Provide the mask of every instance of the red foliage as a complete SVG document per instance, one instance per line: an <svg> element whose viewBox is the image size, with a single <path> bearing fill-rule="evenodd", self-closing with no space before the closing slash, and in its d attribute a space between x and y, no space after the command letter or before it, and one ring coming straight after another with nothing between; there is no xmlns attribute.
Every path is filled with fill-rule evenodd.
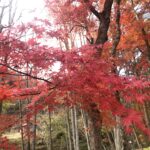
<svg viewBox="0 0 150 150"><path fill-rule="evenodd" d="M16 115L5 114L1 114L0 117L1 122L0 127L0 133L5 131L6 130L10 128L17 123L17 119Z"/></svg>
<svg viewBox="0 0 150 150"><path fill-rule="evenodd" d="M0 148L3 150L11 150L9 149L14 150L18 150L19 148L15 145L17 144L14 144L10 143L8 139L5 137L1 138L0 139Z"/></svg>
<svg viewBox="0 0 150 150"><path fill-rule="evenodd" d="M55 38L64 42L69 36L71 27L71 29L77 26L76 30L79 31L79 25L90 30L97 28L96 22L95 24L88 18L89 12L86 7L96 1L91 1L85 5L82 1L79 1L79 5L74 5L73 2L65 1L62 3L56 3L52 0L51 7L53 15L57 14L55 20L56 25L63 25L63 29L54 30L52 27L50 22L36 19L36 21L42 23L36 26L36 22L21 26L19 26L10 32L8 37L6 33L0 35L1 43L0 59L1 73L4 73L8 75L18 75L39 80L47 82L40 85L33 83L31 87L25 86L25 81L22 87L16 86L10 89L5 85L0 86L0 100L5 100L8 98L16 98L31 96L32 99L27 108L31 109L29 116L40 110L45 108L48 104L50 111L59 105L78 105L85 109L89 109L91 102L94 102L105 116L111 117L108 114L121 117L123 124L128 132L134 124L144 132L149 133L148 129L146 129L143 120L143 114L140 112L135 110L132 106L128 107L127 105L132 102L142 105L146 101L150 100L149 90L150 92L150 82L147 70L150 67L146 57L147 51L144 40L148 35L143 37L141 29L147 25L144 21L136 20L131 5L127 4L122 6L122 17L121 22L122 36L117 50L117 54L116 58L110 57L110 51L112 44L111 42L107 42L104 46L105 47L99 46L99 48L103 48L104 53L101 58L96 57L96 46L86 45L79 48L75 48L68 51L64 51L58 48L53 48L43 44L40 40L44 40L50 38ZM112 68L114 67L114 63L119 67L125 70L134 72L132 76L128 75L124 76L112 72ZM19 36L29 31L32 31L36 37L31 37L27 42L18 40ZM112 26L110 30L113 37L115 31L114 23L112 20ZM53 70L56 64L59 64L59 69L56 71ZM137 59L135 54L138 48L140 55ZM140 75L136 76L135 67ZM71 22L72 26L68 28L67 24ZM119 94L120 100L117 99L116 93ZM8 123L3 125L7 127ZM142 66L145 69L141 69ZM86 34L88 35L88 30Z"/></svg>

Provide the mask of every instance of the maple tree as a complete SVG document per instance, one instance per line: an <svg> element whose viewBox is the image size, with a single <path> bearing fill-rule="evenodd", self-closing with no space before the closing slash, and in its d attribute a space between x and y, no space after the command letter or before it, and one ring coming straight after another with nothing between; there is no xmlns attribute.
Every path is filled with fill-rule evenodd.
<svg viewBox="0 0 150 150"><path fill-rule="evenodd" d="M149 73L149 63L150 59L148 35L147 27L149 22L144 20L142 16L147 10L145 3L137 1L132 2L117 0L113 3L113 0L93 1L84 0L82 1L56 1L48 0L46 3L49 10L53 15L55 24L58 28L54 29L53 25L50 21L35 18L34 22L7 29L0 35L1 43L0 55L1 77L5 77L0 88L0 100L5 101L9 99L11 101L16 101L16 97L22 101L30 99L26 108L27 110L26 118L30 120L36 114L48 106L50 111L61 105L72 107L75 105L85 110L88 114L90 122L89 128L91 137L91 146L92 150L102 149L102 138L99 133L103 126L107 126L111 116L112 127L117 124L115 116L118 116L124 129L130 134L134 131L135 127L141 130L146 136L150 136L149 123L150 122L148 116L149 112L148 108L144 109L144 105L149 107L149 92L150 88ZM59 48L53 48L48 45L49 40L54 38L64 43L72 37L81 32L84 33L83 38L88 42L78 49L72 42L72 47L67 42L66 50ZM16 82L11 85L9 76L13 77L18 76L23 80L22 84ZM26 41L21 38L28 33L32 33L33 37L30 36ZM140 3L140 13L135 12L134 7ZM52 69L59 63L59 68L56 72ZM10 121L12 123L2 124L5 128L14 122ZM135 107L139 107L143 106L143 110ZM124 75L120 73L123 69ZM30 138L29 133L26 135ZM44 44L44 40L48 42Z"/></svg>

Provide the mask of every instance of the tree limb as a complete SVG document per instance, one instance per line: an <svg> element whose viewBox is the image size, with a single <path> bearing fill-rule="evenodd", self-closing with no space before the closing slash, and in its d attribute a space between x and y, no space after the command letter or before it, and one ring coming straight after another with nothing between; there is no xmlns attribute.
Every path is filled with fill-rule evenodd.
<svg viewBox="0 0 150 150"><path fill-rule="evenodd" d="M36 79L47 82L48 84L52 84L52 82L51 82L47 79L42 78L29 74L25 72L20 71L5 64L0 63L1 66L4 66L8 68L13 71L25 76L32 77L30 78Z"/></svg>

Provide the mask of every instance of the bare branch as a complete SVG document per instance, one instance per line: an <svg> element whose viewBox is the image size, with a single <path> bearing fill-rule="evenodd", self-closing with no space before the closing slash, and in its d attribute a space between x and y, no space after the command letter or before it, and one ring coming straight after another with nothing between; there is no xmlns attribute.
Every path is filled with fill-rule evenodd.
<svg viewBox="0 0 150 150"><path fill-rule="evenodd" d="M84 1L88 6L90 11L100 20L100 13L93 7L95 6L89 5L89 0L84 0Z"/></svg>
<svg viewBox="0 0 150 150"><path fill-rule="evenodd" d="M0 63L1 66L4 66L15 72L25 76L32 77L30 78L36 79L47 82L48 84L52 84L52 82L51 82L47 79L42 78L29 74L25 72L20 71L5 64Z"/></svg>
<svg viewBox="0 0 150 150"><path fill-rule="evenodd" d="M87 26L81 25L74 25L70 30L71 33L72 31L75 27L80 27L85 29L86 30L87 30Z"/></svg>
<svg viewBox="0 0 150 150"><path fill-rule="evenodd" d="M100 20L100 13L93 7L95 6L90 5L92 6L89 6L90 11Z"/></svg>

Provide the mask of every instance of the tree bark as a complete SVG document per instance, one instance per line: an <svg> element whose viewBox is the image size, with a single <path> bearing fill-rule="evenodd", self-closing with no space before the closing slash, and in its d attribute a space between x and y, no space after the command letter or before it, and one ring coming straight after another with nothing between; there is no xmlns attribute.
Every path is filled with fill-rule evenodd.
<svg viewBox="0 0 150 150"><path fill-rule="evenodd" d="M120 123L120 117L116 116L116 120L117 124L115 128L114 129L114 136L115 146L115 150L124 150L123 144L123 140L122 135L123 137L121 128Z"/></svg>
<svg viewBox="0 0 150 150"><path fill-rule="evenodd" d="M73 142L74 150L79 150L79 142L78 129L77 118L76 107L74 106L71 110L71 114L72 128Z"/></svg>
<svg viewBox="0 0 150 150"><path fill-rule="evenodd" d="M51 114L49 110L49 105L48 107L48 111L49 125L49 132L48 145L48 150L53 150L52 136L51 122Z"/></svg>
<svg viewBox="0 0 150 150"><path fill-rule="evenodd" d="M0 115L2 113L2 109L3 103L4 102L0 101Z"/></svg>
<svg viewBox="0 0 150 150"><path fill-rule="evenodd" d="M26 118L27 128L27 149L30 150L31 149L30 140L30 120L28 116L28 114L27 114ZM29 78L27 75L26 82L26 86L28 89L29 85ZM27 99L27 103L29 104L30 103L30 99L28 97ZM28 68L29 70L28 62L27 64L27 74L28 72ZM27 112L28 113L28 109Z"/></svg>
<svg viewBox="0 0 150 150"><path fill-rule="evenodd" d="M99 27L97 31L97 36L96 40L94 44L96 45L97 52L98 59L101 57L103 49L102 48L105 43L108 39L108 31L110 23L111 7L112 9L113 0L105 0L104 7L103 11L102 12L98 12L93 5L89 5L89 0L84 0L84 1L87 5L89 9L97 18L99 22ZM90 107L88 112L89 120L90 136L91 150L102 150L102 138L100 134L101 133L102 123L102 117L100 112L97 107L97 104L91 102ZM101 45L99 46L97 46L97 45Z"/></svg>
<svg viewBox="0 0 150 150"><path fill-rule="evenodd" d="M23 102L19 101L19 105L20 115L20 123L21 137L21 142L22 150L25 150L24 143L24 139L23 126L23 116L22 107L22 103Z"/></svg>
<svg viewBox="0 0 150 150"><path fill-rule="evenodd" d="M67 107L67 117L66 115L67 126L68 140L69 150L73 150L73 145L72 138L71 129L70 120L69 113L69 109Z"/></svg>
<svg viewBox="0 0 150 150"><path fill-rule="evenodd" d="M115 20L116 24L115 25L116 29L114 38L113 39L113 44L111 53L113 58L116 58L117 47L120 41L121 36L120 21L120 6L121 0L115 0L116 7L117 9L115 13L116 17L115 15ZM115 149L118 150L122 150L124 149L123 142L123 132L121 128L120 119L120 117L119 116L115 116L116 123L116 127L114 129L114 135ZM114 68L112 68L112 71L113 73L118 75L119 73L117 71L117 67L115 63L114 64ZM116 100L120 102L120 97L119 92L116 91L115 96L116 94Z"/></svg>
<svg viewBox="0 0 150 150"><path fill-rule="evenodd" d="M35 150L36 148L36 134L37 124L36 126L37 122L36 124L37 120L37 115L35 111L34 113L34 119L33 132L33 139L32 143L33 141L32 146L32 150Z"/></svg>
<svg viewBox="0 0 150 150"><path fill-rule="evenodd" d="M90 140L90 144L91 150L102 150L102 140L101 133L102 121L102 117L99 110L97 108L96 104L93 103L93 105L92 103L88 112L88 120L89 130Z"/></svg>
<svg viewBox="0 0 150 150"><path fill-rule="evenodd" d="M79 140L78 127L78 122L77 118L78 120L77 115L77 109L75 105L74 109L74 113L75 121L75 132L76 146L76 150L79 150Z"/></svg>
<svg viewBox="0 0 150 150"><path fill-rule="evenodd" d="M84 130L85 128L85 133L87 144L87 146L88 150L91 150L90 143L89 134L89 132L88 128L89 130L88 123L88 117L86 113L86 112L81 109L81 114L83 122Z"/></svg>

